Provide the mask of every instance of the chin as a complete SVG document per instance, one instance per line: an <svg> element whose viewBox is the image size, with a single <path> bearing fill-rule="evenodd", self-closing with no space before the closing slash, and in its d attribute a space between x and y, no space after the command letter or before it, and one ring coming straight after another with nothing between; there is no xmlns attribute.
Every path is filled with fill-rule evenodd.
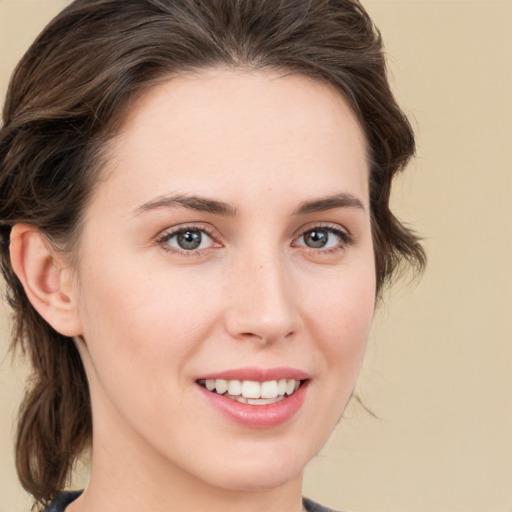
<svg viewBox="0 0 512 512"><path fill-rule="evenodd" d="M220 488L228 489L233 491L250 492L264 492L279 488L296 479L301 477L303 468L302 467L292 472L284 472L277 470L267 468L263 470L247 472L243 474L239 473L227 475L223 478L216 478L214 482L208 482L214 486Z"/></svg>
<svg viewBox="0 0 512 512"><path fill-rule="evenodd" d="M267 491L281 487L296 479L300 479L305 466L309 462L309 458L303 457L297 457L298 453L288 450L284 454L278 450L271 450L268 457L254 456L250 458L240 455L236 456L230 455L230 459L226 459L222 464L217 465L215 471L209 470L207 478L209 484L221 488L229 489L235 491L247 491L258 492ZM292 453L296 457L289 457Z"/></svg>

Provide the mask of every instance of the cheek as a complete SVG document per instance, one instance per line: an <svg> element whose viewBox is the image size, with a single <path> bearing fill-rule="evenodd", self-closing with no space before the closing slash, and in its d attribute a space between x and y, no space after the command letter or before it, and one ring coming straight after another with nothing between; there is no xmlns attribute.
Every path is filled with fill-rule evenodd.
<svg viewBox="0 0 512 512"><path fill-rule="evenodd" d="M373 269L370 265L359 272L352 269L344 275L340 275L331 279L329 285L315 293L307 293L307 322L308 330L312 338L316 340L316 346L322 372L330 381L330 385L338 387L337 394L341 401L348 399L357 378L374 314L375 302L375 279Z"/></svg>
<svg viewBox="0 0 512 512"><path fill-rule="evenodd" d="M305 348L305 354L312 362L316 372L311 385L312 396L314 396L314 408L308 416L308 438L316 453L321 449L342 415L355 387L374 313L375 293L375 282L373 270L371 264L357 272L356 266L332 276L324 282L324 286L308 287L302 296L305 314L303 315L308 336L314 343Z"/></svg>
<svg viewBox="0 0 512 512"><path fill-rule="evenodd" d="M358 345L361 339L365 340L373 317L375 305L375 275L371 266L361 268L359 272L355 269L348 269L333 277L322 287L317 288L316 292L308 291L303 300L307 301L310 321L315 322L315 329L319 330L322 334L319 339L325 340L327 346L334 344L333 348L348 346L352 344ZM334 339L339 342L333 344Z"/></svg>
<svg viewBox="0 0 512 512"><path fill-rule="evenodd" d="M187 279L182 280L152 276L146 273L137 274L133 269L128 280L121 265L102 280L84 272L83 280L86 284L83 303L84 335L87 345L86 364L90 378L98 430L111 430L113 425L129 425L147 438L164 440L168 437L168 431L178 427L176 420L178 413L187 410L186 392L190 385L190 375L187 371L187 364L200 349L203 341L209 336L216 313L215 304L207 287L201 287ZM149 430L147 418L154 418ZM159 419L155 418L154 411L159 411Z"/></svg>
<svg viewBox="0 0 512 512"><path fill-rule="evenodd" d="M104 274L83 272L82 279L84 284L82 306L84 336L97 370L103 369L104 361L108 361L109 367L105 373L145 373L155 376L155 370L160 367L165 368L167 373L198 350L201 340L207 336L217 312L218 302L201 279L190 274L183 277L159 273L137 272L137 265L130 265L130 272L125 272L121 260L114 269Z"/></svg>

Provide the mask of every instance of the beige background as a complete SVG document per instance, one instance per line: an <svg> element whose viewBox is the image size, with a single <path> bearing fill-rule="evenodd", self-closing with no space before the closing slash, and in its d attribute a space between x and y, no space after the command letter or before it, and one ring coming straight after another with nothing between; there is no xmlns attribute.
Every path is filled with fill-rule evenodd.
<svg viewBox="0 0 512 512"><path fill-rule="evenodd" d="M419 145L418 157L395 189L394 202L397 212L425 236L430 260L428 270L420 283L399 285L380 308L359 385L359 393L380 419L371 418L360 406L352 406L323 453L308 468L305 493L335 507L356 512L512 512L512 200L512 2L508 0L375 0L364 2L383 32L390 59L391 78L400 101L416 126ZM29 503L15 480L12 458L12 428L25 370L7 357L8 323L6 310L0 312L0 512L29 511ZM45 23L65 4L64 0L0 0L0 94L3 98L9 74L23 52Z"/></svg>

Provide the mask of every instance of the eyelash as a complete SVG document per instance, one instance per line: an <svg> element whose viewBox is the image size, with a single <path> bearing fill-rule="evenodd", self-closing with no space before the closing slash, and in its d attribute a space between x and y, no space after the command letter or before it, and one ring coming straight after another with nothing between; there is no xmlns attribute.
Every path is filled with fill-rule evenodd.
<svg viewBox="0 0 512 512"><path fill-rule="evenodd" d="M180 234L189 231L204 233L213 240L213 242L219 244L212 230L203 225L196 225L192 224L169 230L164 232L156 238L156 244L160 246L167 252L180 255L185 257L198 256L202 255L204 251L211 248L202 249L182 250L170 246L169 241ZM337 225L325 224L320 223L301 230L299 234L293 238L292 245L307 234L315 231L326 231L337 236L341 241L334 246L324 249L320 248L316 249L303 245L298 246L317 254L329 254L341 250L354 244L354 238L348 233L339 228Z"/></svg>
<svg viewBox="0 0 512 512"><path fill-rule="evenodd" d="M202 255L203 251L209 249L181 250L170 246L168 242L173 238L182 233L189 231L205 233L209 237L215 242L215 237L212 230L203 225L192 225L181 226L164 232L156 238L157 245L161 246L164 251L186 257L197 256Z"/></svg>
<svg viewBox="0 0 512 512"><path fill-rule="evenodd" d="M296 243L299 239L303 237L308 233L315 231L326 231L338 237L340 241L332 247L324 249L320 248L316 249L303 245L298 246L300 247L313 252L315 254L330 254L344 249L354 244L355 241L352 235L342 229L337 225L326 223L319 223L305 229L301 228L300 234L293 239L293 243Z"/></svg>

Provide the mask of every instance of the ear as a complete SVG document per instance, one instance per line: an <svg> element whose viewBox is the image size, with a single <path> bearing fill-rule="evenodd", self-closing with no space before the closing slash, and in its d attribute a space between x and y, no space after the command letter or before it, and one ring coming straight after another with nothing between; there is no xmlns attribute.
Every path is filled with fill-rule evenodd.
<svg viewBox="0 0 512 512"><path fill-rule="evenodd" d="M69 337L79 336L82 330L76 302L76 285L73 279L72 269L66 266L63 257L53 250L49 242L34 225L20 223L13 226L10 238L10 256L13 269L21 283L29 300L38 313L58 332Z"/></svg>

